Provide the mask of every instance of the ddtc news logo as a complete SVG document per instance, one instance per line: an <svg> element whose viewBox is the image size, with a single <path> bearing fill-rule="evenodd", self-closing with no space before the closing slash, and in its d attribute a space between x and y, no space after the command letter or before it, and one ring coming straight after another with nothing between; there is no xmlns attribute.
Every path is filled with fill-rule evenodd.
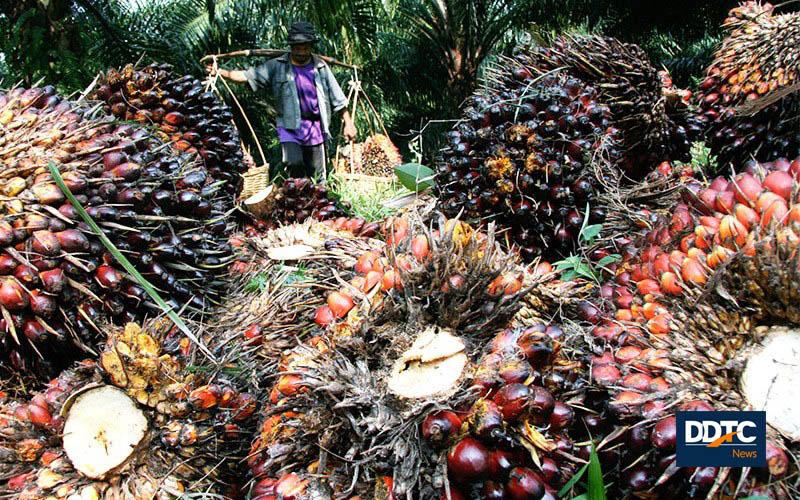
<svg viewBox="0 0 800 500"><path fill-rule="evenodd" d="M706 466L723 467L766 467L766 411L679 411L676 415L677 438L676 457L678 467Z"/></svg>

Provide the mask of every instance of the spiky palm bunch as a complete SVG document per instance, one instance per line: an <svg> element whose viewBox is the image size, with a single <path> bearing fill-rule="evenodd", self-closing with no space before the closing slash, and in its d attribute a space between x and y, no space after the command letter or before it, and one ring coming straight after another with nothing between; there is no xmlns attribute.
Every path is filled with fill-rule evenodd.
<svg viewBox="0 0 800 500"><path fill-rule="evenodd" d="M0 188L2 192L0 231L0 348L4 361L21 370L37 365L43 372L90 352L104 337L98 325L103 318L121 322L134 320L156 307L139 284L127 276L53 180L47 166L53 161L68 188L108 237L176 309L187 303L192 308L204 308L219 290L218 273L229 258L228 233L228 204L216 186L202 182L207 176L204 166L173 151L143 128L94 115L93 108L61 99L51 87L13 90L0 96L0 139L5 145L0 155Z"/></svg>
<svg viewBox="0 0 800 500"><path fill-rule="evenodd" d="M797 308L800 235L800 206L797 195L800 160L769 163L759 164L732 178L719 177L686 193L685 202L677 205L667 220L648 231L642 252L620 268L605 307L614 312L592 329L598 345L606 345L605 352L593 358L592 378L597 385L608 390L597 397L594 407L605 417L597 432L616 434L616 442L627 442L627 448L608 457L607 463L626 472L619 484L621 494L654 494L667 498L704 498L708 496L764 495L779 498L798 495L793 463L800 454L796 444L800 425L796 417L796 399L788 394L796 384L794 372L785 369L796 362L800 313ZM675 410L766 410L768 427L767 469L739 471L715 467L677 468L675 462Z"/></svg>
<svg viewBox="0 0 800 500"><path fill-rule="evenodd" d="M566 336L560 326L532 321L528 327L502 330L519 306L517 301L525 292L518 268L496 246L492 233L482 235L459 221L441 221L434 231L400 217L386 223L388 247L382 252L366 252L355 262L357 276L327 298L327 305L317 309L317 322L327 328L283 356L258 438L253 445L250 466L257 481L252 495L262 499L291 495L301 498L323 495L356 495L380 498L409 495L432 499L449 491L452 498L480 497L505 492L549 498L576 466L555 451L571 440L562 434L572 423L575 413L569 403L554 401L554 396L573 389L571 396L579 399L581 383L576 368L559 349ZM530 286L559 287L545 276L538 276ZM534 455L543 467L535 472Z"/></svg>
<svg viewBox="0 0 800 500"><path fill-rule="evenodd" d="M799 13L774 14L772 4L749 1L731 11L724 25L728 33L707 71L706 79L701 83L697 98L700 111L695 118L694 129L704 134L712 150L723 165L730 165L740 170L748 160L770 161L780 157L793 157L800 154L800 70L800 17Z"/></svg>
<svg viewBox="0 0 800 500"><path fill-rule="evenodd" d="M225 374L220 365L195 357L187 339L181 339L170 323L155 321L141 327L131 323L122 328L108 327L109 338L97 362L87 360L74 365L48 384L46 390L31 397L0 402L0 493L26 499L51 498L171 498L190 491L236 497L241 464L257 403L253 396L240 390L239 382Z"/></svg>

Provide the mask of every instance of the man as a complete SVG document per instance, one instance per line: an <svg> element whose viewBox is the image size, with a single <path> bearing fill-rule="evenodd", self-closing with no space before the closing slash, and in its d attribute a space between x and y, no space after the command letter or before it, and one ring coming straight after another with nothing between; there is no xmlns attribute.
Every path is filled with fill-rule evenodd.
<svg viewBox="0 0 800 500"><path fill-rule="evenodd" d="M218 74L231 81L241 83L247 82L254 91L265 89L271 90L277 114L277 131L281 145L283 162L294 171L301 169L306 177L316 176L321 182L325 182L326 170L325 142L330 136L330 119L332 114L341 113L344 124L344 136L349 141L355 140L356 129L347 108L348 101L327 63L318 57L312 55L313 44L319 40L312 24L303 21L292 24L288 37L290 53L268 61L258 66L242 71L208 68L210 75Z"/></svg>

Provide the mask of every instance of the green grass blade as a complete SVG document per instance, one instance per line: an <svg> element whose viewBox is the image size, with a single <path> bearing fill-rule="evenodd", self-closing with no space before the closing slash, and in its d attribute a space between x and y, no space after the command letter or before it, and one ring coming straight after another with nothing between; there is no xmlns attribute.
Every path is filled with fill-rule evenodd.
<svg viewBox="0 0 800 500"><path fill-rule="evenodd" d="M575 475L558 491L557 496L562 497L566 495L583 476L586 472L588 468L589 464L587 463L577 471Z"/></svg>
<svg viewBox="0 0 800 500"><path fill-rule="evenodd" d="M163 300L155 289L138 271L122 253L116 248L78 201L65 184L56 165L52 161L48 163L48 168L55 182L65 195L83 220L98 237L107 249L129 274L135 278L138 283L184 334L211 360L215 361L214 356L202 342L191 331L172 308Z"/></svg>
<svg viewBox="0 0 800 500"><path fill-rule="evenodd" d="M606 500L605 488L602 473L600 462L594 445L593 443L588 468L588 494L589 500Z"/></svg>

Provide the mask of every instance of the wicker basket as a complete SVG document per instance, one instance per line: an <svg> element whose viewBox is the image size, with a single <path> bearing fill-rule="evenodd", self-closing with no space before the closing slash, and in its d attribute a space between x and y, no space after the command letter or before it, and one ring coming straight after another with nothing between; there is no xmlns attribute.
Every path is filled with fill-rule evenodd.
<svg viewBox="0 0 800 500"><path fill-rule="evenodd" d="M244 200L264 189L270 184L269 177L269 165L265 165L260 167L250 168L242 175L243 179L243 186L240 195L240 200Z"/></svg>
<svg viewBox="0 0 800 500"><path fill-rule="evenodd" d="M334 171L337 177L353 191L363 193L373 192L378 189L384 189L390 187L394 181L394 177L389 177L369 175L362 173L362 157L363 143L352 143L337 151L336 157L334 160Z"/></svg>

